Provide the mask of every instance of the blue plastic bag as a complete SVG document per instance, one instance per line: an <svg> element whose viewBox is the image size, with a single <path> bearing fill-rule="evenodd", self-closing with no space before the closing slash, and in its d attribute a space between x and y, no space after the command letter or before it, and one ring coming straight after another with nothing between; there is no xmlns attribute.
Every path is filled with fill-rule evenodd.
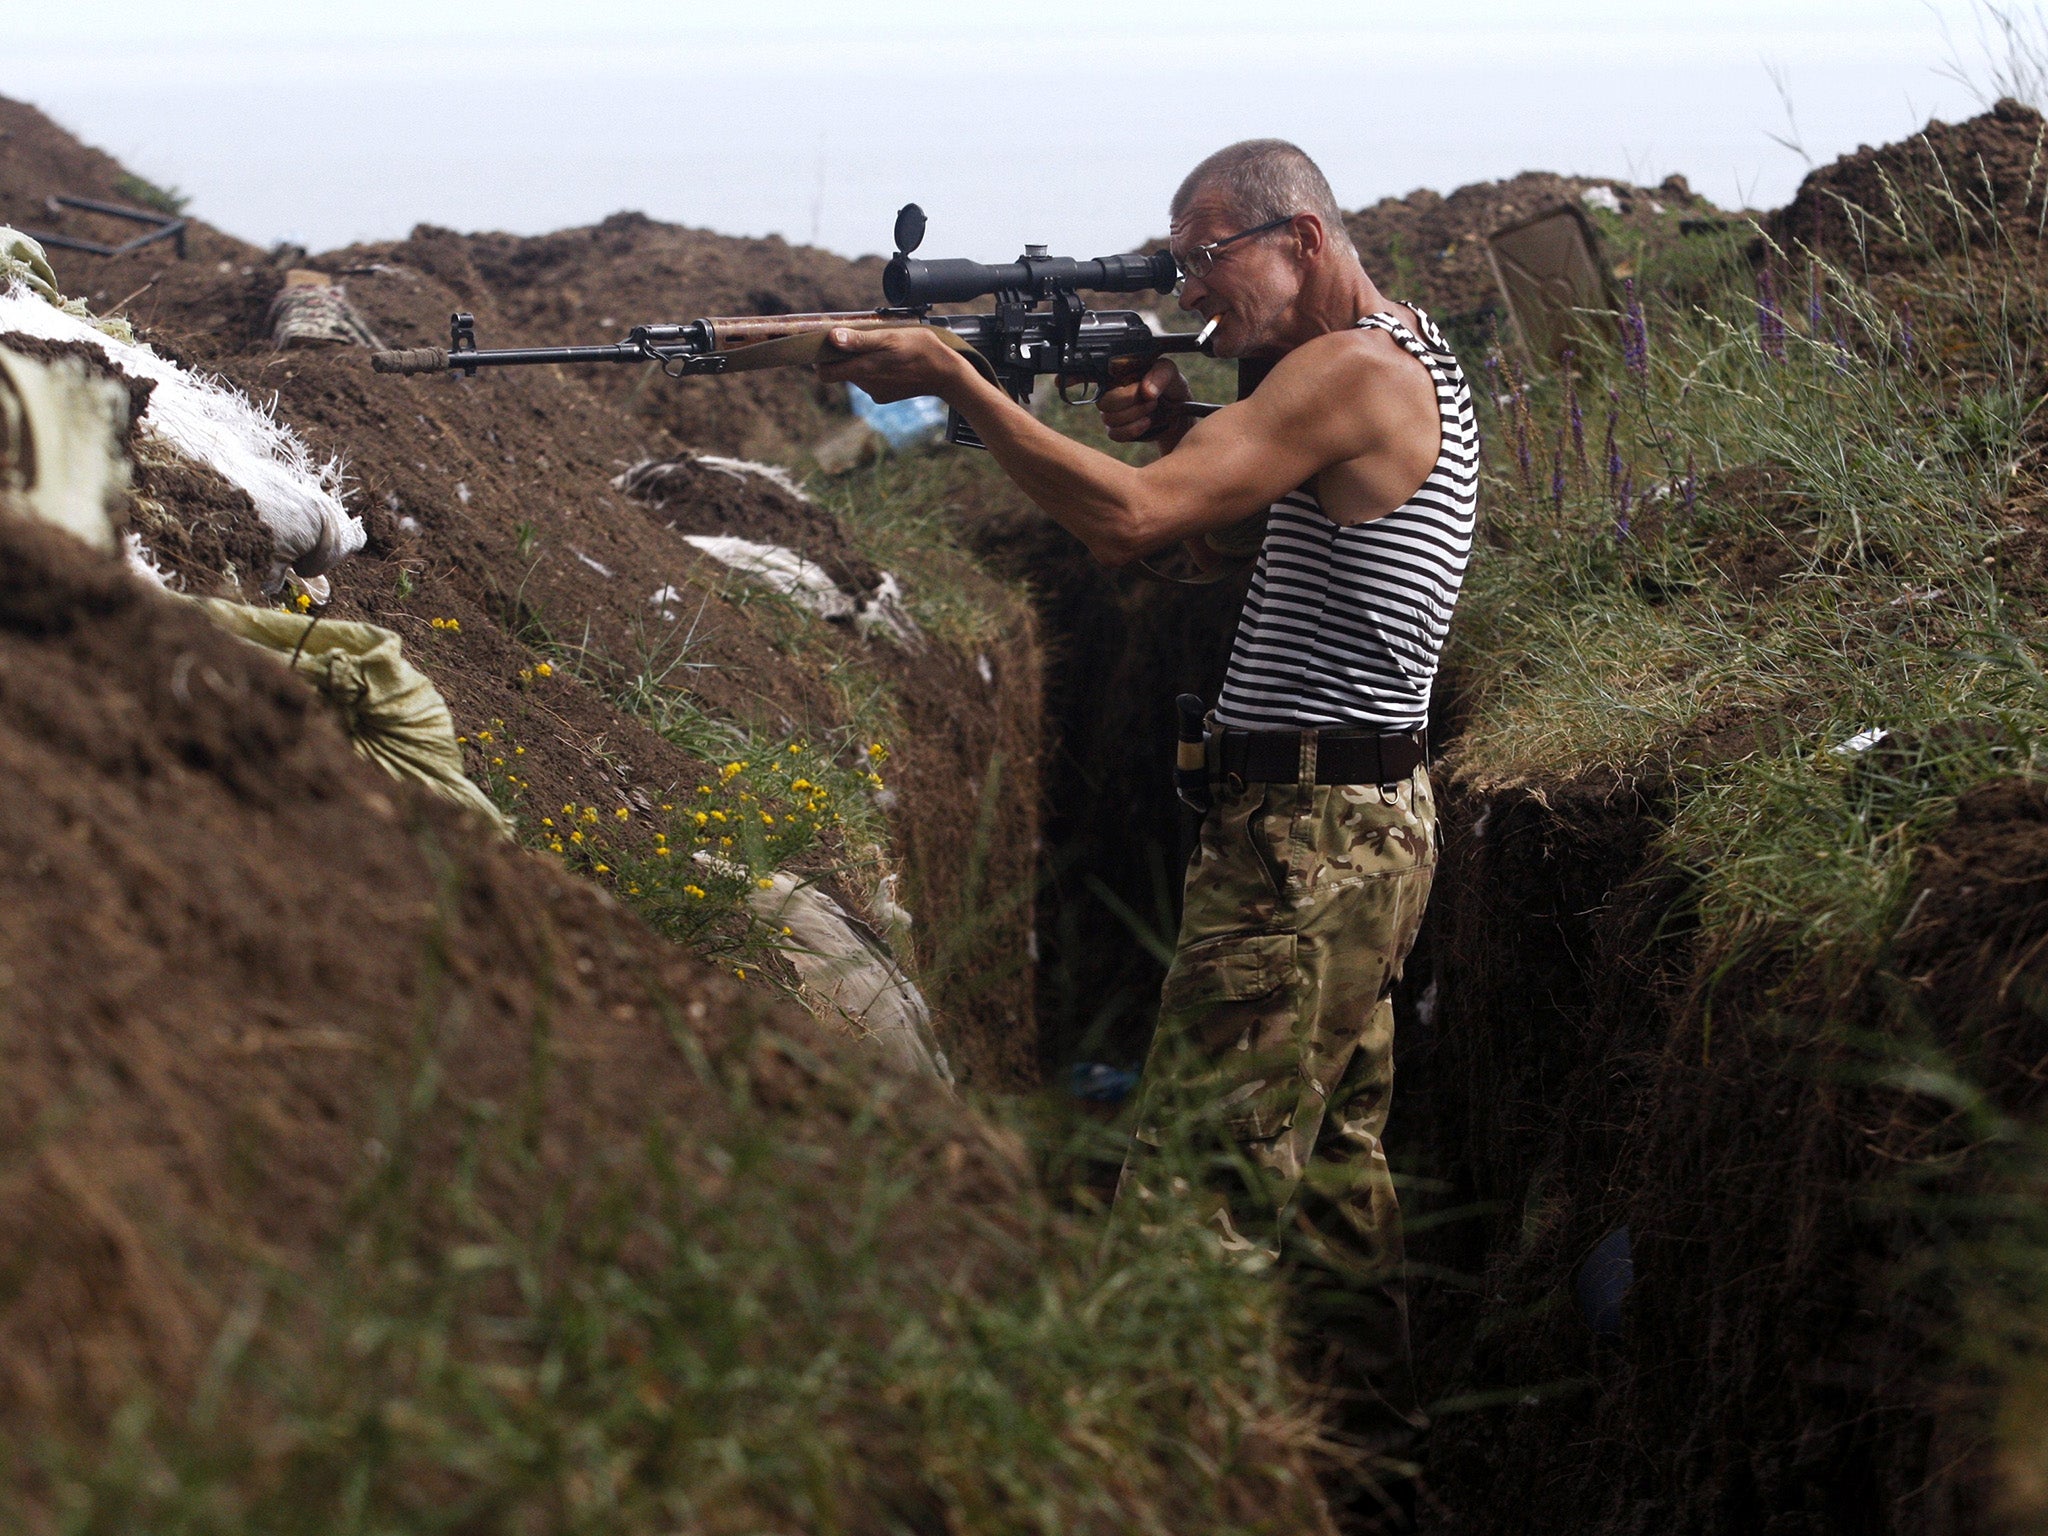
<svg viewBox="0 0 2048 1536"><path fill-rule="evenodd" d="M892 451L900 452L935 444L943 438L948 420L948 408L943 400L935 396L915 397L885 404L877 402L857 385L847 384L849 404L853 414L881 436Z"/></svg>

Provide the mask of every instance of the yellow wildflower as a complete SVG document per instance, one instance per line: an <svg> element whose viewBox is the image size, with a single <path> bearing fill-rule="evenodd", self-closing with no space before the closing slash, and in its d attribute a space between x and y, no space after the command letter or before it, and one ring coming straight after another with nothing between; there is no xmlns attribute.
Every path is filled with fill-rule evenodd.
<svg viewBox="0 0 2048 1536"><path fill-rule="evenodd" d="M552 677L554 669L550 663L544 661L536 664L533 670L536 676L543 678Z"/></svg>
<svg viewBox="0 0 2048 1536"><path fill-rule="evenodd" d="M611 869L609 865L601 862L594 864L595 872L601 874L610 873Z"/></svg>
<svg viewBox="0 0 2048 1536"><path fill-rule="evenodd" d="M772 888L773 882L772 878L768 877L761 877L756 880L757 888L766 889Z"/></svg>
<svg viewBox="0 0 2048 1536"><path fill-rule="evenodd" d="M629 808L622 806L615 809L614 814L615 818L620 822L624 822L628 820L630 815Z"/></svg>

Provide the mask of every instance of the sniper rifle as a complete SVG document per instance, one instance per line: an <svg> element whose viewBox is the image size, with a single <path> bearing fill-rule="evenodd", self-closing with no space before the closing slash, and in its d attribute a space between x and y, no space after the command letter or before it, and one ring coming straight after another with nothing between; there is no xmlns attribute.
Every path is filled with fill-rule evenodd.
<svg viewBox="0 0 2048 1536"><path fill-rule="evenodd" d="M453 314L449 347L375 352L372 369L393 375L460 371L471 378L481 366L651 362L676 379L830 361L830 330L930 326L1017 402L1029 405L1037 378L1051 374L1068 404L1089 404L1103 388L1136 380L1162 355L1207 352L1213 323L1198 333L1160 333L1137 311L1090 310L1080 292L1172 292L1179 272L1168 250L1084 260L1048 256L1044 246L1031 246L1012 264L913 259L925 232L925 213L914 203L899 210L894 227L896 250L882 277L887 306L868 311L701 318L678 324L641 324L612 344L486 350L477 347L473 315ZM983 446L959 412L952 412L946 441L970 447ZM994 297L993 313L939 314L933 307ZM1203 415L1219 407L1193 404L1189 414Z"/></svg>

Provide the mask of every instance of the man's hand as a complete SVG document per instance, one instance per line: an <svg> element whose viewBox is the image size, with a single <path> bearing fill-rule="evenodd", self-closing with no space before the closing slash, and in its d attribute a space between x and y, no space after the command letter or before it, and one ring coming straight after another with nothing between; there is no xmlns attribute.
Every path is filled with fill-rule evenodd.
<svg viewBox="0 0 2048 1536"><path fill-rule="evenodd" d="M1191 399L1191 390L1176 363L1169 357L1159 357L1139 381L1104 389L1096 402L1109 438L1122 443L1145 439L1158 424L1165 423L1167 441L1173 440L1175 427L1184 427L1188 419L1179 408Z"/></svg>
<svg viewBox="0 0 2048 1536"><path fill-rule="evenodd" d="M963 370L973 377L972 367L926 326L913 325L880 329L835 328L828 335L830 360L817 363L816 375L827 382L856 384L880 404L919 396L942 395L959 384Z"/></svg>

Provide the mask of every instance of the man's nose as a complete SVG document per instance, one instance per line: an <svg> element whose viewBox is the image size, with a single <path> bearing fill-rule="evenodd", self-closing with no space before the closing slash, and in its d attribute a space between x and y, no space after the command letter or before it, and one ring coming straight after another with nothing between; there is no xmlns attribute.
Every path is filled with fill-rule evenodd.
<svg viewBox="0 0 2048 1536"><path fill-rule="evenodd" d="M1199 299L1206 291L1200 278L1190 275L1185 275L1178 292L1178 308L1184 311L1193 311L1197 309Z"/></svg>

